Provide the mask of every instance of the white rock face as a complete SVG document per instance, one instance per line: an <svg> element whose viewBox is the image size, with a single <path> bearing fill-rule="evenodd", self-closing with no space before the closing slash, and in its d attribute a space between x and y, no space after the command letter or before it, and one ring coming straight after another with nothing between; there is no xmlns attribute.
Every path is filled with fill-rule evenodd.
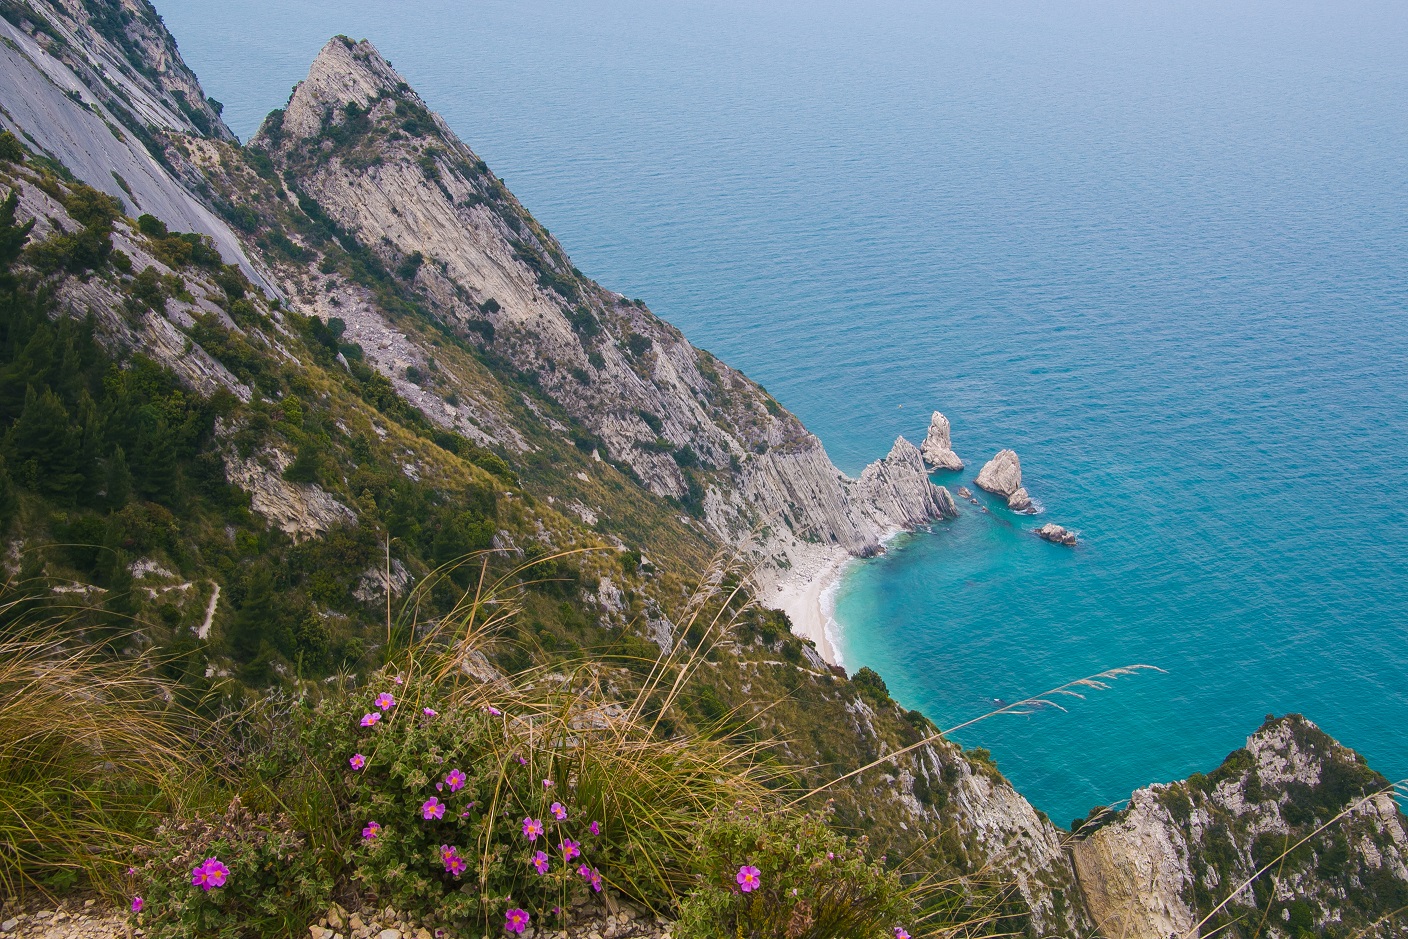
<svg viewBox="0 0 1408 939"><path fill-rule="evenodd" d="M355 524L357 519L353 511L318 486L310 483L293 483L282 478L281 474L293 461L288 455L278 450L268 450L244 460L232 449L225 454L226 475L229 482L248 492L251 498L251 508L287 534L300 539L323 533L340 524ZM258 459L261 455L270 465L266 466Z"/></svg>
<svg viewBox="0 0 1408 939"><path fill-rule="evenodd" d="M1006 448L997 454L981 470L976 480L976 486L1007 499L1009 507L1016 511L1027 511L1033 508L1028 494L1022 484L1022 476L1019 458L1015 451Z"/></svg>
<svg viewBox="0 0 1408 939"><path fill-rule="evenodd" d="M964 463L952 449L949 420L941 413L935 410L932 416L927 436L921 448L921 453L926 464L931 468L952 471L958 471L964 469Z"/></svg>

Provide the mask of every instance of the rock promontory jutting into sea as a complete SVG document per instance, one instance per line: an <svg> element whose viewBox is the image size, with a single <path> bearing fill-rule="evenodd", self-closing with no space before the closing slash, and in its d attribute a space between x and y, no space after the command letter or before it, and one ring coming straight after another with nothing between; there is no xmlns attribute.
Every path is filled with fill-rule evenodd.
<svg viewBox="0 0 1408 939"><path fill-rule="evenodd" d="M1024 512L1034 511L1027 489L1023 488L1020 461L1014 450L1004 449L998 453L983 467L975 481L980 488L1006 499L1009 507L1015 511Z"/></svg>

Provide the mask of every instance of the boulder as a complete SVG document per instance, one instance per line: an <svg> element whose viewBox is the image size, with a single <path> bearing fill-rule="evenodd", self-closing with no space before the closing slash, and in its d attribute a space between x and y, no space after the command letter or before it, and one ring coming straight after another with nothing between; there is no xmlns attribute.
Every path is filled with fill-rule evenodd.
<svg viewBox="0 0 1408 939"><path fill-rule="evenodd" d="M1053 543L1069 546L1077 545L1077 536L1062 526L1052 523L1047 523L1036 530L1036 534L1043 539Z"/></svg>
<svg viewBox="0 0 1408 939"><path fill-rule="evenodd" d="M921 453L926 464L930 469L956 471L964 469L964 463L952 449L950 433L950 423L942 413L935 411L932 416L927 436L921 448Z"/></svg>
<svg viewBox="0 0 1408 939"><path fill-rule="evenodd" d="M983 489L1006 499L1009 507L1015 511L1025 512L1032 510L1032 504L1028 493L1022 485L1022 479L1020 462L1016 452L1009 449L1001 451L982 468L976 480L976 485Z"/></svg>

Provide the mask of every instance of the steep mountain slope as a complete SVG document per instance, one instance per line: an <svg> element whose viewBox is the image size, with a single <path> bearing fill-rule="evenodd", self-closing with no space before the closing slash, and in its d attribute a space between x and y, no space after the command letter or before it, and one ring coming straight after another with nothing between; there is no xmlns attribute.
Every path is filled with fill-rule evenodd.
<svg viewBox="0 0 1408 939"><path fill-rule="evenodd" d="M387 271L396 271L430 316L525 376L593 434L602 456L618 463L653 493L677 499L726 543L757 534L766 582L821 544L859 555L876 551L885 533L956 513L951 496L930 482L914 447L899 443L884 464L855 481L844 478L827 459L819 441L754 383L701 351L635 301L605 291L574 268L559 244L525 211L477 156L446 127L370 45L339 38L326 45L282 112L274 112L251 144L269 155L291 199L313 204L338 228L353 235ZM514 448L518 440L470 425L467 434Z"/></svg>

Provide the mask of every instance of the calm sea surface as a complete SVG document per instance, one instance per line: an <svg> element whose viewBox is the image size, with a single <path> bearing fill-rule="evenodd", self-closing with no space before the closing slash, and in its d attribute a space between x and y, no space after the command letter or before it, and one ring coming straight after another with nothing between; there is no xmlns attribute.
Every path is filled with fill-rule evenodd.
<svg viewBox="0 0 1408 939"><path fill-rule="evenodd" d="M1084 543L1073 552L1035 539L1035 519L975 509L856 568L836 596L848 665L879 669L896 698L950 726L1008 701L1114 666L1143 662L1163 668L1026 716L990 719L958 734L965 744L986 746L1022 791L1061 823L1140 785L1212 768L1271 712L1302 711L1393 778L1408 776L1408 170L1408 4L1279 0L888 2L306 0L156 0L183 51L242 138L285 99L323 42L337 32L369 38L561 239L579 267L681 326L690 338L756 377L821 436L838 465L854 474L901 434L921 440L932 408L947 412L968 471L938 481L965 483L999 447L1015 447L1046 518L1079 530Z"/></svg>

